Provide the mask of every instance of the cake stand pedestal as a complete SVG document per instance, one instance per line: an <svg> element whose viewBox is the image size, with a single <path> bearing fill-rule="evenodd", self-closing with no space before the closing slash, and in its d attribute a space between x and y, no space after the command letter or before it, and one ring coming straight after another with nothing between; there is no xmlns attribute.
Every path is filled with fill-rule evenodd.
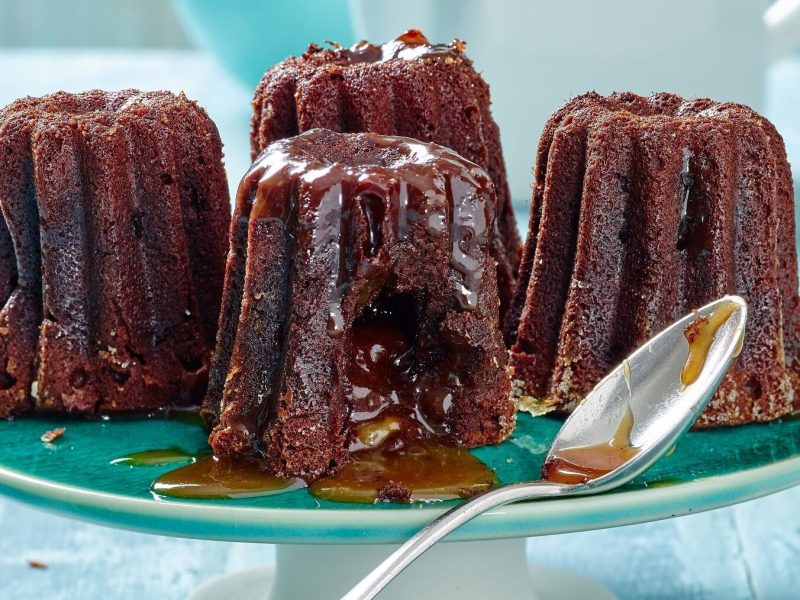
<svg viewBox="0 0 800 600"><path fill-rule="evenodd" d="M447 599L472 600L496 598L507 600L563 600L581 598L596 600L612 600L616 597L601 585L573 573L547 567L530 565L526 559L526 538L516 539L444 543L436 545L397 577L378 597L382 600L443 600ZM307 599L332 600L340 597L397 547L393 545L278 545L276 549L276 565L249 569L220 576L202 585L190 596L188 600L280 600Z"/></svg>

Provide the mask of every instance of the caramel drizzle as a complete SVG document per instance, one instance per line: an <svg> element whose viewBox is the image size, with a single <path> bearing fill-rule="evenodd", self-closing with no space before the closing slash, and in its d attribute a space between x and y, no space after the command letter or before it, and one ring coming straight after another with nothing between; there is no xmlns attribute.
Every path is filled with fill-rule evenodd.
<svg viewBox="0 0 800 600"><path fill-rule="evenodd" d="M183 467L164 473L152 483L151 492L157 496L166 497L201 499L224 499L249 498L284 493L304 487L305 483L301 479L282 478L271 474L265 466L254 460L221 458L208 456L199 459Z"/></svg>
<svg viewBox="0 0 800 600"><path fill-rule="evenodd" d="M727 301L717 305L711 315L698 318L686 327L684 333L689 345L688 355L681 373L681 380L683 390L697 380L705 365L708 353L719 329L730 317L739 306L733 302ZM736 355L742 349L739 341L733 355Z"/></svg>

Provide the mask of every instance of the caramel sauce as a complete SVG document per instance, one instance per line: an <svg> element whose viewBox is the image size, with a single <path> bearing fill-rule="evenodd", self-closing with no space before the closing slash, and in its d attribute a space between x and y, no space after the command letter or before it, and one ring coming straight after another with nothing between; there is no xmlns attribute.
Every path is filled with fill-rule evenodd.
<svg viewBox="0 0 800 600"><path fill-rule="evenodd" d="M312 482L309 487L312 494L322 499L344 502L373 503L378 501L427 502L467 497L490 489L499 483L495 473L466 449L456 444L446 426L446 417L460 384L461 361L456 348L446 348L439 341L432 350L418 342L415 317L410 311L409 299L400 294L388 297L380 296L350 328L351 359L347 374L349 389L347 400L350 411L348 423L350 460L338 474ZM266 495L295 489L303 485L301 481L274 477L257 461L208 457L160 476L152 486L153 493L162 496L189 498L234 498Z"/></svg>
<svg viewBox="0 0 800 600"><path fill-rule="evenodd" d="M160 466L190 462L195 462L198 457L189 453L182 449L177 447L170 447L161 449L154 449L136 452L121 456L110 461L110 464L116 464L127 465L132 467L147 466Z"/></svg>
<svg viewBox="0 0 800 600"><path fill-rule="evenodd" d="M320 479L310 484L309 489L313 495L322 499L342 502L373 503L380 501L396 501L429 502L468 497L488 490L497 485L498 479L492 470L463 447L445 444L438 441L428 439L410 442L394 450L382 447L358 451L352 454L350 462L336 475Z"/></svg>
<svg viewBox="0 0 800 600"><path fill-rule="evenodd" d="M714 310L711 315L698 318L687 326L684 333L689 345L689 350L686 362L681 373L681 381L683 389L697 380L705 364L708 353L719 329L739 306L733 302L725 302L719 304Z"/></svg>
<svg viewBox="0 0 800 600"><path fill-rule="evenodd" d="M207 456L191 464L166 473L157 478L151 486L151 491L159 496L195 499L227 499L256 497L291 491L304 486L302 480L281 478L273 475L266 470L265 466L254 460L228 459Z"/></svg>
<svg viewBox="0 0 800 600"><path fill-rule="evenodd" d="M638 454L639 449L631 446L630 436L633 428L633 417L632 413L628 407L612 438L606 443L564 449L548 458L542 469L542 478L549 481L567 484L584 484L605 475L619 467Z"/></svg>
<svg viewBox="0 0 800 600"><path fill-rule="evenodd" d="M467 497L492 488L498 481L493 471L453 440L446 428L445 419L459 385L459 358L438 347L436 351L446 357L432 365L425 360L425 349L415 345L414 316L403 312L407 304L401 296L386 301L380 301L354 324L351 334L353 358L348 374L352 389L348 401L350 408L350 460L338 474L310 483L311 494L326 500L362 503L385 501L404 502L427 502Z"/></svg>

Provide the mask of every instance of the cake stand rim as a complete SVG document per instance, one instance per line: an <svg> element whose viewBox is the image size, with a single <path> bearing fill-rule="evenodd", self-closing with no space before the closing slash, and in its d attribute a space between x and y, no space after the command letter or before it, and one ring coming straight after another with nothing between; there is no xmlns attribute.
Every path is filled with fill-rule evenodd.
<svg viewBox="0 0 800 600"><path fill-rule="evenodd" d="M159 535L227 541L301 544L400 543L451 505L427 505L416 508L338 508L334 510L254 507L137 498L51 481L0 465L0 493L27 504L65 516L112 527ZM492 510L470 522L450 536L450 541L470 541L548 535L606 528L665 519L736 504L784 490L800 484L800 456L793 456L765 465L744 469L730 473L662 486L597 495L518 503Z"/></svg>

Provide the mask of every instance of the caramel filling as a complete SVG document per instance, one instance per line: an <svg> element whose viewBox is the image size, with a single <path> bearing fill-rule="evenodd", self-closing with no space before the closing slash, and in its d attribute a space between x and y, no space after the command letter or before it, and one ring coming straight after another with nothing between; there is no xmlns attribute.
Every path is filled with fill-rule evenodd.
<svg viewBox="0 0 800 600"><path fill-rule="evenodd" d="M496 475L483 463L462 447L444 444L430 439L408 441L399 448L388 450L381 448L359 450L353 454L350 461L341 472L334 476L320 479L310 484L310 493L322 499L345 502L372 503L379 501L414 501L425 502L446 500L466 497L489 490L499 483ZM362 442L379 441L384 433L379 433L376 438L372 429ZM385 422L384 431L391 435L396 433L390 420Z"/></svg>

